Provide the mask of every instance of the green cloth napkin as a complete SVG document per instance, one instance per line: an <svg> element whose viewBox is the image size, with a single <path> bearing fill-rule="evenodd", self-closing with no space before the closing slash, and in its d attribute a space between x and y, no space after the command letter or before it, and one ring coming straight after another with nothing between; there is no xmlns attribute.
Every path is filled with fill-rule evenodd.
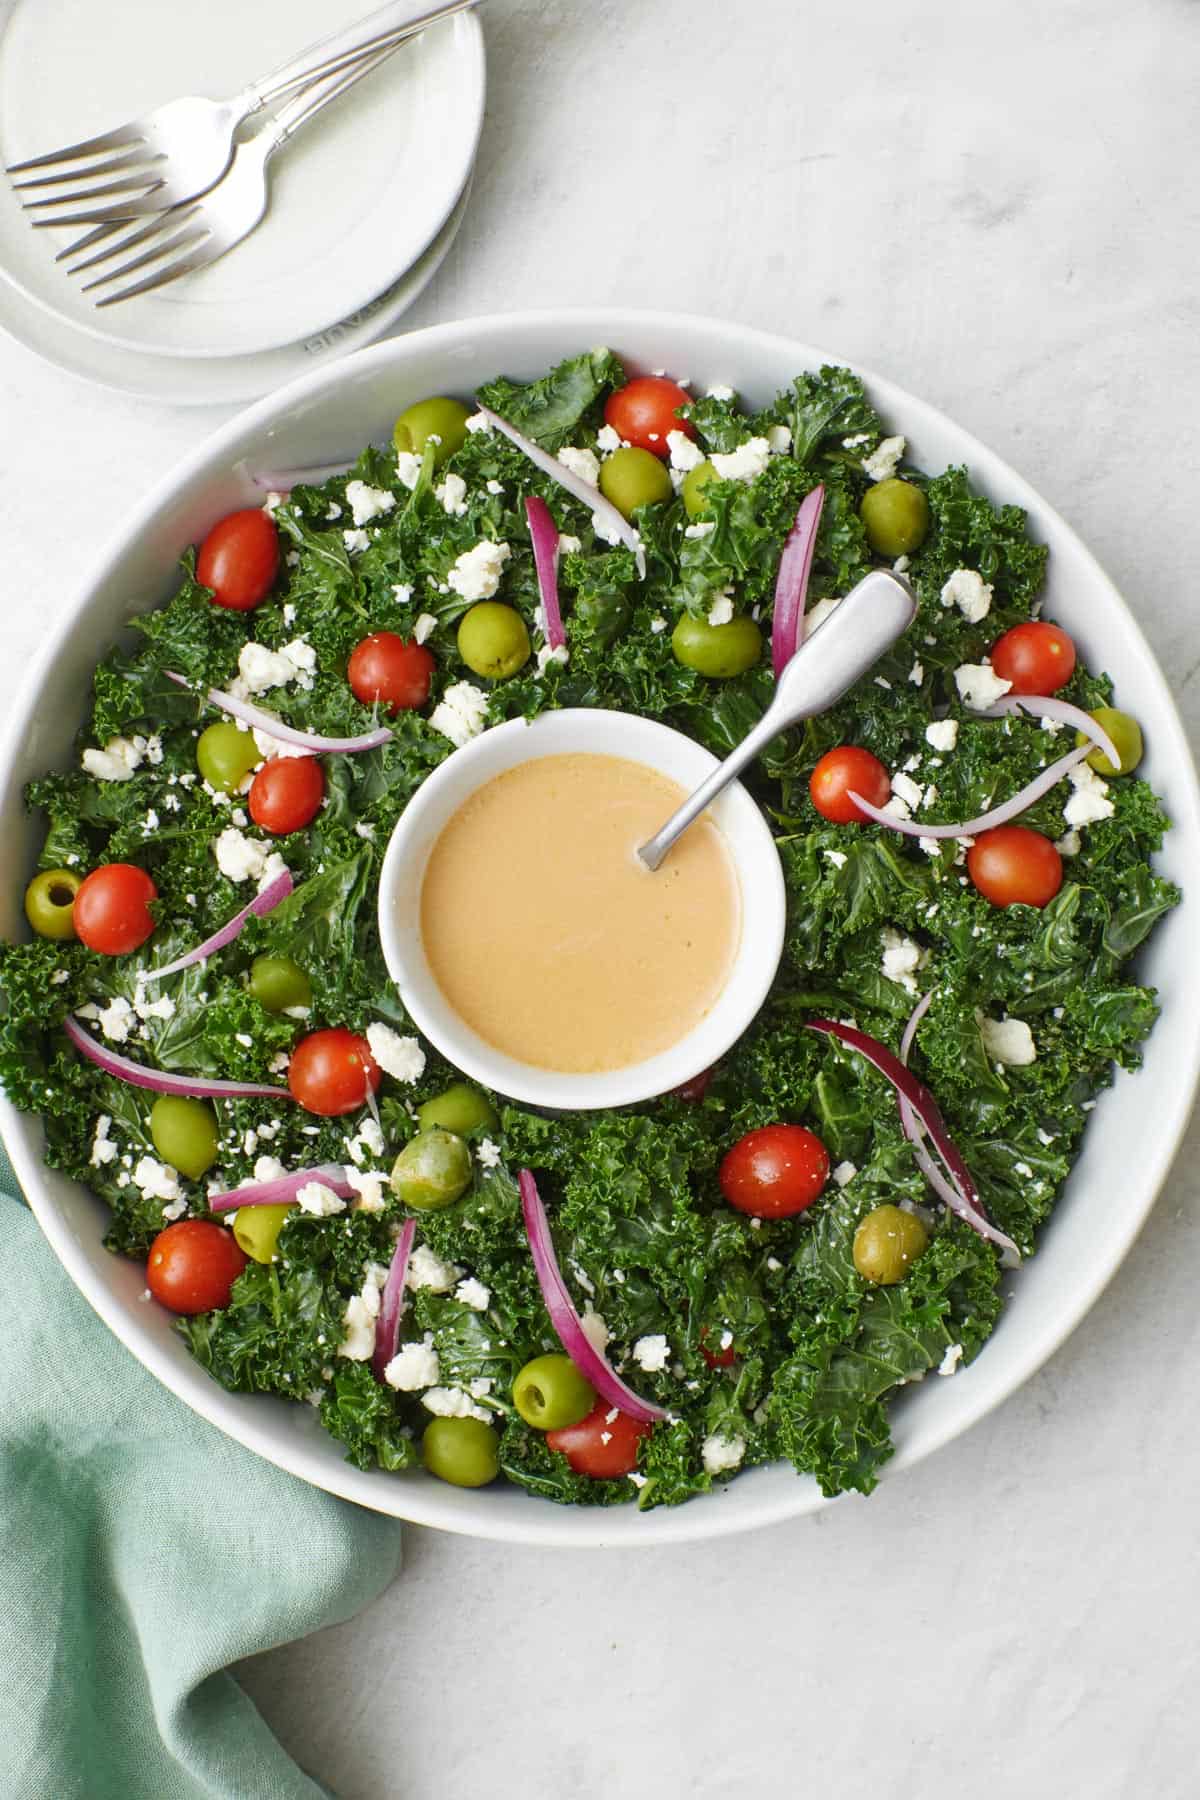
<svg viewBox="0 0 1200 1800"><path fill-rule="evenodd" d="M0 1148L0 1277L6 1343L0 1363L0 1793L8 1800L310 1800L327 1791L296 1768L227 1670L228 1664L347 1618L384 1588L400 1565L398 1524L325 1494L261 1460L198 1417L146 1372L92 1311L61 1267L16 1193L16 1181Z"/></svg>

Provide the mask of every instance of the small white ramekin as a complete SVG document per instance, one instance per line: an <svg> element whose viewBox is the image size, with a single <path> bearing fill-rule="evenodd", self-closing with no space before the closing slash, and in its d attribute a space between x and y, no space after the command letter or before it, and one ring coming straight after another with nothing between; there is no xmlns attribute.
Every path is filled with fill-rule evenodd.
<svg viewBox="0 0 1200 1800"><path fill-rule="evenodd" d="M616 711L584 708L548 712L530 723L520 719L486 731L455 752L423 783L396 825L383 862L378 891L379 929L387 968L416 1027L462 1072L510 1099L554 1110L592 1110L644 1101L687 1082L718 1060L748 1027L765 999L781 957L785 927L785 889L775 840L760 810L740 783L730 784L710 810L730 853L740 888L741 941L728 981L712 1008L698 1025L667 1050L633 1065L597 1073L559 1072L522 1062L499 1051L467 1026L445 998L427 963L420 927L420 897L429 856L442 829L459 807L484 783L530 758L569 753L607 754L642 763L691 791L710 773L717 760L693 740L655 721ZM480 929L487 930L486 894L480 895ZM530 869L530 884L538 882L539 871Z"/></svg>

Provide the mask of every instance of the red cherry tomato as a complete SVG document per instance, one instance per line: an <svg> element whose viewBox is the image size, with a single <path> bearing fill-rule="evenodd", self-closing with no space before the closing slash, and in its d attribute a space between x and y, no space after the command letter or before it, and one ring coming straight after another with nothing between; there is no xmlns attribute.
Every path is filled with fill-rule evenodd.
<svg viewBox="0 0 1200 1800"><path fill-rule="evenodd" d="M686 1102L697 1103L703 1100L713 1077L714 1069L710 1067L702 1071L688 1081L669 1091L671 1095Z"/></svg>
<svg viewBox="0 0 1200 1800"><path fill-rule="evenodd" d="M997 908L1019 903L1042 908L1059 892L1063 878L1062 857L1053 842L1037 831L1018 825L1004 825L983 833L967 853L967 872L977 890Z"/></svg>
<svg viewBox="0 0 1200 1800"><path fill-rule="evenodd" d="M146 1269L146 1282L152 1294L165 1306L178 1314L193 1314L227 1307L232 1285L248 1261L229 1230L209 1221L185 1218L160 1232L151 1246Z"/></svg>
<svg viewBox="0 0 1200 1800"><path fill-rule="evenodd" d="M590 1413L578 1423L546 1432L546 1441L550 1448L564 1454L575 1473L599 1479L615 1478L628 1474L637 1468L637 1449L639 1441L651 1432L651 1426L613 1408L607 1400L600 1399Z"/></svg>
<svg viewBox="0 0 1200 1800"><path fill-rule="evenodd" d="M747 1133L726 1154L721 1163L718 1178L725 1199L739 1211L761 1218L783 1218L802 1212L817 1199L827 1181L830 1167L828 1152L819 1138L804 1127L786 1124L764 1127Z"/></svg>
<svg viewBox="0 0 1200 1800"><path fill-rule="evenodd" d="M76 935L88 948L106 955L122 955L139 948L152 934L155 924L148 903L158 898L155 883L145 871L134 865L115 863L98 868L85 877L75 897L72 914Z"/></svg>
<svg viewBox="0 0 1200 1800"><path fill-rule="evenodd" d="M737 1354L733 1341L721 1348L719 1338L716 1334L710 1332L708 1327L702 1327L700 1335L700 1351L707 1365L711 1368L728 1367L735 1362ZM709 1349L709 1343L716 1336L717 1348Z"/></svg>
<svg viewBox="0 0 1200 1800"><path fill-rule="evenodd" d="M279 757L267 761L255 776L248 794L248 810L254 822L273 835L285 835L301 829L310 823L320 809L324 798L325 780L320 763L313 757Z"/></svg>
<svg viewBox="0 0 1200 1800"><path fill-rule="evenodd" d="M692 397L679 384L665 377L636 377L609 397L605 407L605 420L623 439L664 459L669 457L668 433L680 430L691 439L697 435L691 423L677 416L677 409L692 403Z"/></svg>
<svg viewBox="0 0 1200 1800"><path fill-rule="evenodd" d="M1076 652L1072 638L1058 626L1042 621L1032 621L1017 625L1001 636L991 651L991 664L996 675L1010 682L1013 693L1044 696L1054 694L1068 682L1075 668Z"/></svg>
<svg viewBox="0 0 1200 1800"><path fill-rule="evenodd" d="M278 529L269 515L259 508L230 513L211 528L201 545L196 568L197 582L213 591L214 603L230 610L248 611L260 604L274 584L279 564Z"/></svg>
<svg viewBox="0 0 1200 1800"><path fill-rule="evenodd" d="M288 1070L288 1086L295 1100L308 1111L323 1117L336 1117L356 1110L365 1105L367 1094L378 1091L382 1077L366 1040L345 1028L330 1028L313 1033L301 1040L293 1052Z"/></svg>
<svg viewBox="0 0 1200 1800"><path fill-rule="evenodd" d="M849 796L854 791L878 807L884 806L891 795L890 777L884 765L869 751L859 746L843 745L826 752L817 762L810 778L810 794L815 808L824 818L837 823L862 823L868 818Z"/></svg>
<svg viewBox="0 0 1200 1800"><path fill-rule="evenodd" d="M421 708L428 700L435 661L431 652L415 642L407 642L395 633L385 631L372 634L360 642L351 654L347 667L347 679L356 698L365 705L382 704L393 714L401 710Z"/></svg>

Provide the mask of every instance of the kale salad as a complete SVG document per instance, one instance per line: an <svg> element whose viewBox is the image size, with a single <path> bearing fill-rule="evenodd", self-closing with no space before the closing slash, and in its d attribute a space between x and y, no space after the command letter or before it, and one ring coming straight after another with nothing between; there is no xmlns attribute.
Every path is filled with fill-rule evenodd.
<svg viewBox="0 0 1200 1800"><path fill-rule="evenodd" d="M217 523L164 606L138 617L99 664L73 767L31 781L26 799L45 831L25 897L30 941L0 947L0 1077L11 1100L43 1119L46 1163L95 1190L111 1211L107 1247L146 1264L149 1287L215 1381L310 1406L360 1469L420 1467L465 1486L501 1478L558 1503L674 1505L752 1465L786 1459L830 1493L871 1490L891 1450L887 1402L906 1383L951 1377L981 1351L1000 1313L1002 1269L1034 1251L1113 1066L1136 1067L1157 1006L1129 962L1179 892L1152 867L1168 820L1136 768L1141 733L1065 632L1039 616L1046 558L1017 506L990 504L963 469L917 470L850 370L807 372L757 413L726 387L694 392L595 349L524 385L500 377L473 396L420 402L349 470L285 474L265 500ZM865 574L880 566L902 572L919 602L914 626L839 704L779 738L744 778L775 832L788 894L787 946L757 1021L717 1066L678 1092L623 1110L548 1117L467 1084L416 1032L384 967L376 921L377 874L393 827L426 776L482 728L559 706L615 708L663 720L724 756L770 704L776 668Z"/></svg>

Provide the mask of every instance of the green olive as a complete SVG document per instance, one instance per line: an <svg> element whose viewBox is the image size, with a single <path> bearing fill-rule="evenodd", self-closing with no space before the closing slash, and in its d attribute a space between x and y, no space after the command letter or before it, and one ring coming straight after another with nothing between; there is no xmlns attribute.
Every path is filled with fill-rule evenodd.
<svg viewBox="0 0 1200 1800"><path fill-rule="evenodd" d="M1085 760L1101 776L1110 778L1132 772L1142 760L1144 750L1142 733L1138 722L1129 715L1113 708L1102 707L1092 710L1090 715L1112 740L1120 758L1120 765L1115 769L1110 758L1095 745ZM1076 743L1079 747L1090 741L1084 732L1076 733Z"/></svg>
<svg viewBox="0 0 1200 1800"><path fill-rule="evenodd" d="M154 1102L150 1115L150 1133L155 1148L161 1158L185 1176L197 1181L216 1162L218 1154L218 1127L212 1107L202 1100L161 1094Z"/></svg>
<svg viewBox="0 0 1200 1800"><path fill-rule="evenodd" d="M244 1253L258 1263L269 1264L274 1259L278 1237L284 1221L293 1208L288 1204L243 1206L234 1217L233 1232L235 1240Z"/></svg>
<svg viewBox="0 0 1200 1800"><path fill-rule="evenodd" d="M680 617L672 634L672 648L679 663L709 677L727 679L743 673L759 661L762 650L762 635L755 621L743 615L716 626L685 612Z"/></svg>
<svg viewBox="0 0 1200 1800"><path fill-rule="evenodd" d="M310 979L304 969L289 957L273 955L261 955L252 962L249 977L249 991L267 1012L279 1014L292 1007L307 1007L311 1005L312 991Z"/></svg>
<svg viewBox="0 0 1200 1800"><path fill-rule="evenodd" d="M512 676L525 665L531 653L530 639L524 619L514 608L500 602L485 601L472 606L459 623L457 637L459 653L471 671L488 679L499 680Z"/></svg>
<svg viewBox="0 0 1200 1800"><path fill-rule="evenodd" d="M463 1137L478 1129L492 1130L498 1125L498 1115L484 1093L468 1083L460 1081L454 1083L441 1094L426 1101L418 1109L418 1121L422 1130L439 1127Z"/></svg>
<svg viewBox="0 0 1200 1800"><path fill-rule="evenodd" d="M83 879L72 871L60 869L40 872L27 886L24 898L26 916L33 930L42 937L55 940L65 940L75 937L72 906Z"/></svg>
<svg viewBox="0 0 1200 1800"><path fill-rule="evenodd" d="M856 1230L853 1246L853 1260L857 1271L866 1280L877 1285L895 1285L904 1279L910 1267L924 1252L929 1242L928 1230L917 1216L894 1205L886 1204L866 1215Z"/></svg>
<svg viewBox="0 0 1200 1800"><path fill-rule="evenodd" d="M574 1424L586 1417L596 1403L597 1393L567 1355L552 1353L534 1358L520 1370L513 1383L513 1401L521 1417L530 1425L541 1431L555 1430Z"/></svg>
<svg viewBox="0 0 1200 1800"><path fill-rule="evenodd" d="M397 450L421 454L432 437L437 439L434 458L435 466L440 468L464 443L467 435L468 410L457 401L443 397L433 397L414 404L401 414L394 427L394 443Z"/></svg>
<svg viewBox="0 0 1200 1800"><path fill-rule="evenodd" d="M861 504L860 513L869 544L879 554L892 558L915 551L924 540L929 528L930 516L928 502L922 489L898 477L890 477L875 484L868 490Z"/></svg>
<svg viewBox="0 0 1200 1800"><path fill-rule="evenodd" d="M238 790L245 777L263 759L251 733L228 721L220 721L206 728L196 744L196 759L200 775L217 791L231 794Z"/></svg>
<svg viewBox="0 0 1200 1800"><path fill-rule="evenodd" d="M662 460L649 451L639 447L627 446L618 449L601 464L599 480L600 492L629 520L635 510L643 505L656 504L671 498L673 490L669 473Z"/></svg>
<svg viewBox="0 0 1200 1800"><path fill-rule="evenodd" d="M432 1475L452 1485L471 1488L485 1486L499 1474L499 1437L494 1429L480 1420L467 1417L436 1417L425 1429L422 1440L423 1464Z"/></svg>
<svg viewBox="0 0 1200 1800"><path fill-rule="evenodd" d="M405 1205L416 1210L439 1210L450 1205L462 1195L470 1184L472 1174L470 1152L465 1140L440 1126L418 1131L401 1152L395 1161L390 1180L391 1187Z"/></svg>
<svg viewBox="0 0 1200 1800"><path fill-rule="evenodd" d="M717 478L717 472L712 462L706 459L689 470L685 476L680 490L683 503L689 517L695 519L706 507L705 489Z"/></svg>

